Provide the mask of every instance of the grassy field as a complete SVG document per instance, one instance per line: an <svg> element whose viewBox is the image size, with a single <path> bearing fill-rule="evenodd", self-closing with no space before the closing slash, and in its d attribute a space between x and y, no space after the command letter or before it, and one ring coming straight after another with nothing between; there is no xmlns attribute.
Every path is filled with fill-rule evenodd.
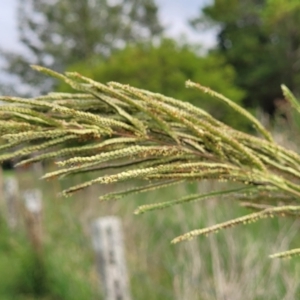
<svg viewBox="0 0 300 300"><path fill-rule="evenodd" d="M296 236L300 226L300 222L288 218L265 220L239 228L230 229L208 237L173 245L169 242L176 236L192 229L199 228L245 214L246 210L231 199L223 198L187 204L137 216L132 213L138 205L155 201L163 201L200 190L204 192L215 188L218 183L206 182L199 184L187 184L111 202L101 203L97 200L99 195L108 191L108 187L94 186L67 199L58 197L58 192L69 183L57 181L38 181L32 171L24 171L18 174L20 190L37 187L42 191L44 204L44 249L42 263L36 260L27 238L25 227L22 222L13 233L7 228L5 218L5 203L1 205L0 236L0 299L6 300L53 299L71 300L101 299L101 286L95 267L90 235L90 224L93 219L103 216L116 215L122 219L125 238L126 255L131 287L132 299L155 300L187 300L240 299L251 300L298 299L300 294L300 259L286 260L270 259L268 255L278 251L298 246ZM13 175L5 172L4 177ZM73 181L80 180L74 177Z"/></svg>

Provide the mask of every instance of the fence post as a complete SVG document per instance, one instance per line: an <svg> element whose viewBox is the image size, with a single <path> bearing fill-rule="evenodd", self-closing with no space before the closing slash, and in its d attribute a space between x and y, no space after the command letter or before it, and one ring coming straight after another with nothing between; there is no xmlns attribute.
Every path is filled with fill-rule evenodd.
<svg viewBox="0 0 300 300"><path fill-rule="evenodd" d="M103 283L105 296L105 300L129 300L131 299L129 290L127 270L125 261L123 239L121 224L121 221L116 217L108 216L106 217L96 219L92 224L92 236L93 246L96 253L96 260L98 272L99 272Z"/></svg>
<svg viewBox="0 0 300 300"><path fill-rule="evenodd" d="M25 220L30 241L32 245L33 249L37 254L41 254L43 246L42 218L42 197L40 189L32 189L30 190L26 190L23 194L25 210Z"/></svg>
<svg viewBox="0 0 300 300"><path fill-rule="evenodd" d="M18 225L19 209L19 190L18 181L16 177L12 176L8 177L3 179L3 194L6 204L6 211L8 227L12 230L16 229L17 225Z"/></svg>

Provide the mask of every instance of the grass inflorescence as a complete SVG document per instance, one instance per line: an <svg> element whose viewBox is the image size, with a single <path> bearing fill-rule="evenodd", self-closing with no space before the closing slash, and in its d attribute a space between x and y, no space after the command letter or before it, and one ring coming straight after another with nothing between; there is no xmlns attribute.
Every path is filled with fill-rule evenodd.
<svg viewBox="0 0 300 300"><path fill-rule="evenodd" d="M209 94L228 105L248 120L257 131L257 135L253 135L233 129L217 120L206 112L190 104L156 93L113 82L106 84L99 83L74 72L62 74L37 66L32 67L37 70L62 80L73 88L77 93L54 93L29 99L1 96L0 101L5 103L0 109L0 161L17 158L19 166L41 161L55 160L58 169L42 176L46 179L60 178L76 174L87 173L95 174L102 171L102 175L65 189L62 194L66 196L95 184L105 184L136 179L144 180L146 184L141 187L116 192L101 196L101 200L119 199L128 195L157 189L184 181L217 180L237 183L238 187L229 190L213 191L207 194L195 194L165 202L143 205L135 211L139 213L223 195L236 199L257 212L207 228L194 230L172 240L176 242L237 225L256 221L262 218L287 215L297 217L300 209L299 201L300 197L300 157L297 153L276 144L267 129L253 116L247 111L222 95L198 84L188 81L186 86ZM284 94L299 113L299 104L287 88L282 86ZM300 253L297 249L271 256L284 257Z"/></svg>

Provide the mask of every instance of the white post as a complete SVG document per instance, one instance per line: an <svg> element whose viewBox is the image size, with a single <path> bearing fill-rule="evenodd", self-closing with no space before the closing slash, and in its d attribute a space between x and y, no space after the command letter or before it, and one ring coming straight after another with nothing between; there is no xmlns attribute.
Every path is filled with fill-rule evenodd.
<svg viewBox="0 0 300 300"><path fill-rule="evenodd" d="M43 240L42 227L42 195L40 189L30 189L32 190L27 190L23 193L25 208L25 220L27 227L29 237L33 248L37 253L41 253L42 249Z"/></svg>
<svg viewBox="0 0 300 300"><path fill-rule="evenodd" d="M18 223L19 207L19 188L17 179L14 177L8 177L3 179L3 188L4 198L6 202L6 206L7 216L8 227L13 230L17 227Z"/></svg>
<svg viewBox="0 0 300 300"><path fill-rule="evenodd" d="M109 217L97 218L92 224L92 236L93 246L96 253L97 267L99 273L102 279L105 295L105 300L131 300L128 284L128 278L126 265L125 261L123 239L121 224L121 222L118 217L107 216Z"/></svg>

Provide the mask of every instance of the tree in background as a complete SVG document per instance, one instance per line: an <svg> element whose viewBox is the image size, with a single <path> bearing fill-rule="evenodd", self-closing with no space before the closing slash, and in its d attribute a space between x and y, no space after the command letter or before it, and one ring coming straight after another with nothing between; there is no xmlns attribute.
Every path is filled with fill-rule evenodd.
<svg viewBox="0 0 300 300"><path fill-rule="evenodd" d="M27 55L3 52L1 53L6 62L5 71L9 74L17 75L19 79L25 86L27 92L33 93L49 91L52 87L53 81L41 76L30 70L29 65L33 63L49 67L56 70L61 71L68 65L78 61L84 60L93 55L97 55L101 59L107 58L112 51L123 47L128 43L132 43L143 40L147 41L160 36L163 30L157 15L158 10L154 0L127 0L123 1L93 0L84 1L78 0L58 0L54 1L44 0L19 0L18 21L20 40L27 51Z"/></svg>
<svg viewBox="0 0 300 300"><path fill-rule="evenodd" d="M300 2L297 0L242 0L238 1L234 0L216 0L204 8L199 17L190 22L198 30L204 26L208 26L217 25L218 31L218 42L217 51L223 55L228 63L232 65L236 71L238 75L235 80L236 84L247 92L243 102L251 107L260 106L266 111L272 114L275 109L276 100L283 98L279 87L282 82L291 87L296 94L300 92L300 79L299 75L300 65L300 32L297 27L300 21Z"/></svg>
<svg viewBox="0 0 300 300"><path fill-rule="evenodd" d="M237 118L234 114L231 109L208 96L204 95L199 97L199 93L190 89L186 89L184 83L189 79L200 83L205 86L209 86L232 99L237 103L241 103L244 94L242 90L238 88L234 85L235 77L235 73L232 67L218 54L211 54L207 56L200 56L197 52L197 48L186 45L180 45L174 41L169 39L163 39L159 45L153 45L153 43L143 43L136 45L130 45L123 49L115 53L105 61L97 56L92 57L74 64L67 69L70 71L77 71L82 74L95 80L102 82L115 81L141 88L164 94L174 98L183 100L206 109L216 117L235 127L243 128L244 123L242 118ZM71 91L69 86L65 84L60 86L60 91Z"/></svg>

